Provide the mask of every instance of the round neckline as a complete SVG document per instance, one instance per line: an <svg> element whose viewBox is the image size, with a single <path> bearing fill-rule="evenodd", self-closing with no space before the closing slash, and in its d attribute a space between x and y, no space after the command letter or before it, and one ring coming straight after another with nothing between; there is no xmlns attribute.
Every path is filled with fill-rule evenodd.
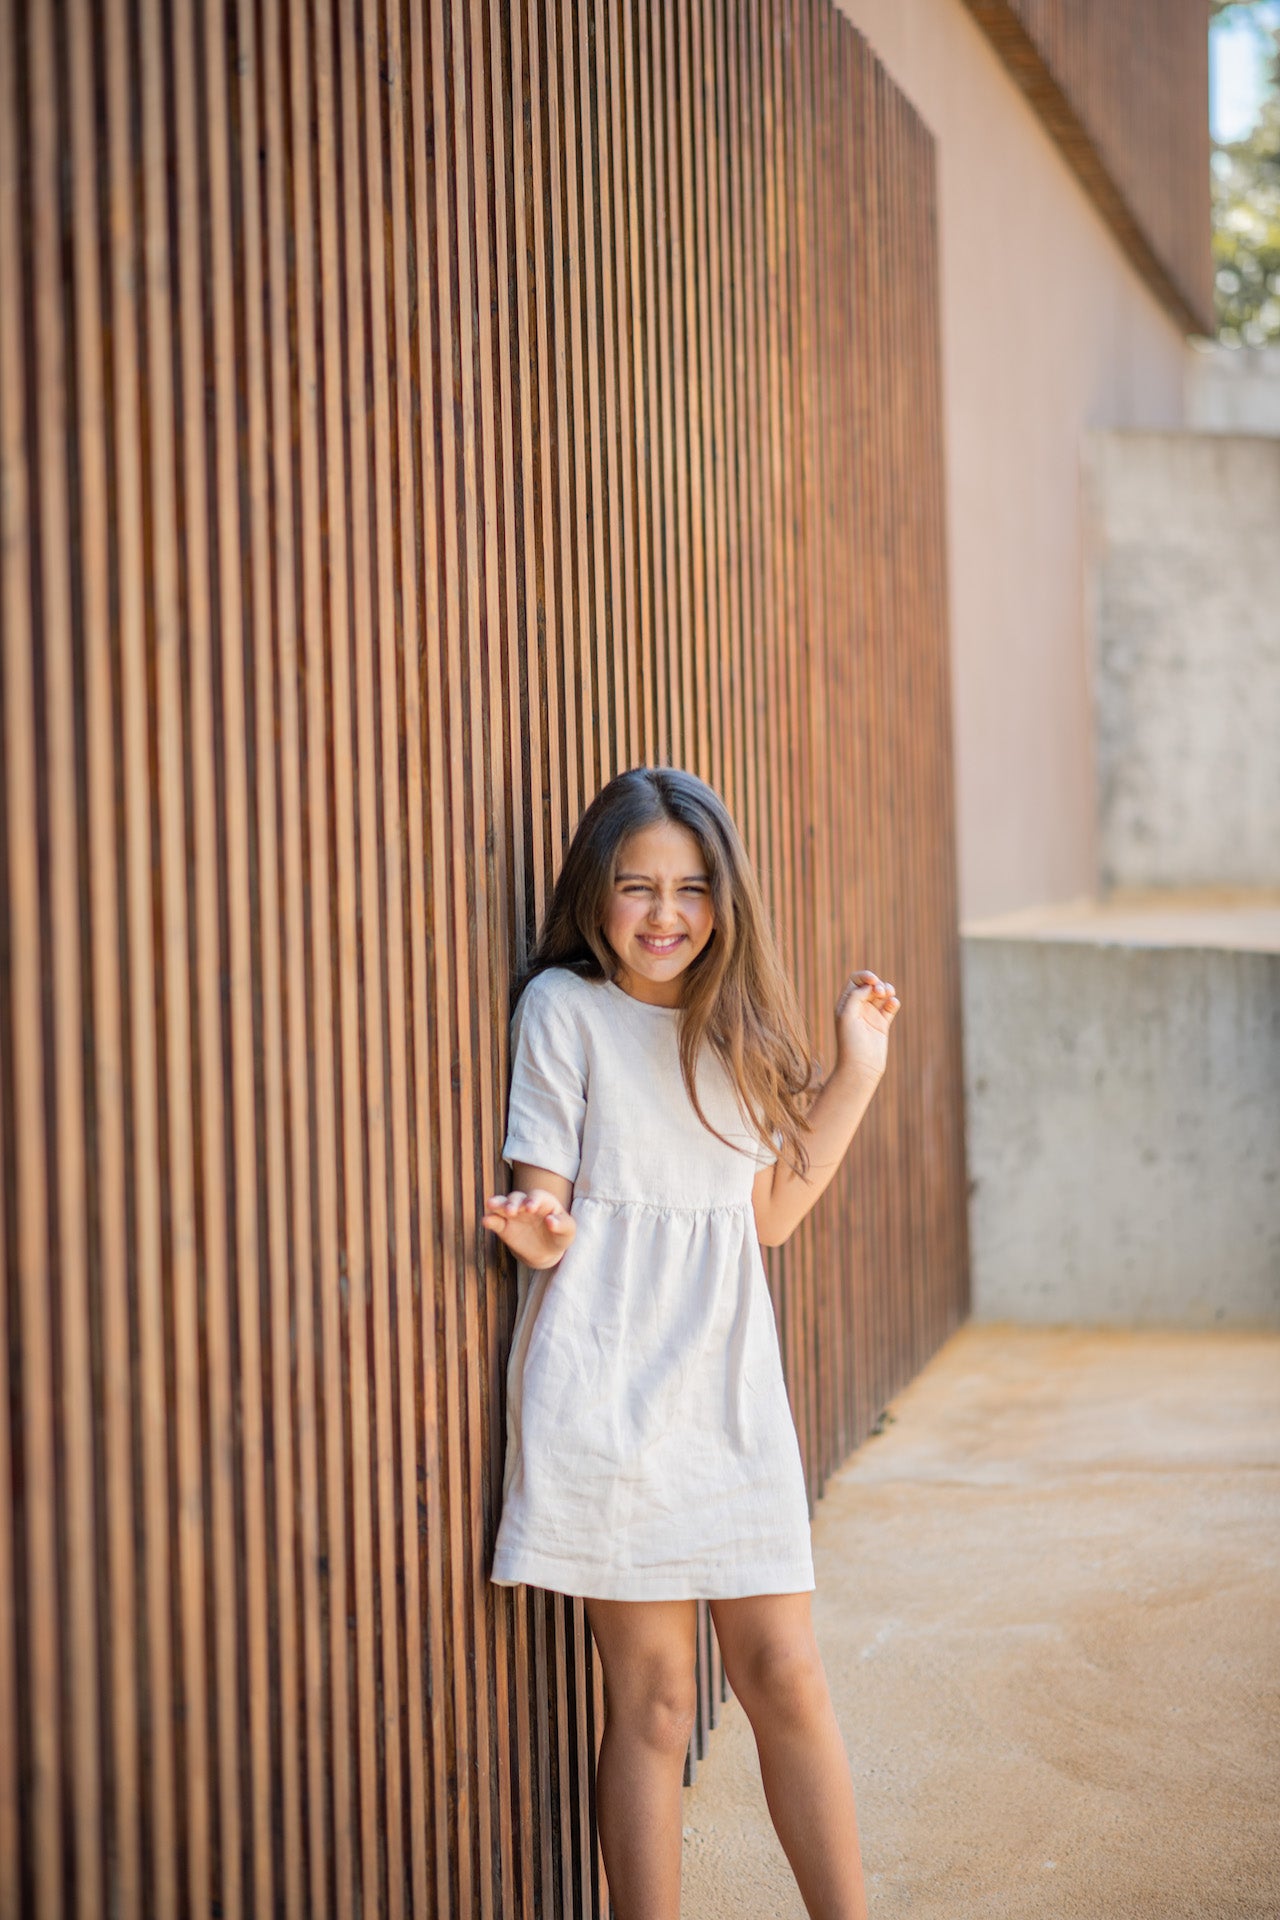
<svg viewBox="0 0 1280 1920"><path fill-rule="evenodd" d="M680 1006L670 1007L644 1001L631 995L611 980L605 983L610 990L629 1005L641 1008L649 1012L670 1016L679 1015L682 1010Z"/></svg>

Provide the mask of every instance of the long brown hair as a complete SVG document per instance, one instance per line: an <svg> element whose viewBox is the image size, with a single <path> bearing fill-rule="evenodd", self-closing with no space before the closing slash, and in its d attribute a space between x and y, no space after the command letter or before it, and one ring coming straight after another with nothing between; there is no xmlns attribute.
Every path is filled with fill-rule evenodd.
<svg viewBox="0 0 1280 1920"><path fill-rule="evenodd" d="M546 968L565 967L591 979L614 980L621 963L602 932L623 844L638 831L669 820L693 833L705 858L713 907L714 935L685 973L679 1033L682 1076L696 1113L713 1134L696 1092L696 1063L706 1042L726 1069L749 1127L770 1147L781 1134L783 1156L802 1172L807 1169L805 1108L814 1077L814 1063L795 993L782 965L755 873L729 811L714 790L694 775L679 769L641 767L619 774L600 791L582 816L559 874L538 939L516 993Z"/></svg>

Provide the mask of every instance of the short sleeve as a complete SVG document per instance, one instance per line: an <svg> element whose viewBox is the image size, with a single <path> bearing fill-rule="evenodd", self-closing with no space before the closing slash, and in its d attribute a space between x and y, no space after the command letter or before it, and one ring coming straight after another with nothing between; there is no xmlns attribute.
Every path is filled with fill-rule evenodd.
<svg viewBox="0 0 1280 1920"><path fill-rule="evenodd" d="M520 998L511 1026L512 1070L503 1158L508 1164L523 1163L539 1166L574 1182L580 1167L587 1078L585 1047L573 1020L547 989L546 976L536 976Z"/></svg>

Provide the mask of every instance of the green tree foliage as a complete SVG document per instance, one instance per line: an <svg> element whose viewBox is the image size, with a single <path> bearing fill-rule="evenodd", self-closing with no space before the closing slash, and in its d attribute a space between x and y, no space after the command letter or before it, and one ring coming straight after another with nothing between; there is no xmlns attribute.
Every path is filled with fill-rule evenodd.
<svg viewBox="0 0 1280 1920"><path fill-rule="evenodd" d="M1254 128L1239 141L1215 145L1212 160L1213 251L1219 338L1229 344L1255 347L1280 343L1280 28L1260 28L1269 42L1268 67L1270 84L1263 97ZM1229 6L1215 6L1215 15L1240 10Z"/></svg>

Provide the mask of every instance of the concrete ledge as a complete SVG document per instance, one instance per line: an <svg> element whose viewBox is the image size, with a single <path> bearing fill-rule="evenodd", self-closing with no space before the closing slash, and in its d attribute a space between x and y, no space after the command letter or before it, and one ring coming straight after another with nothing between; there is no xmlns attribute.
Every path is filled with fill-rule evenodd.
<svg viewBox="0 0 1280 1920"><path fill-rule="evenodd" d="M1092 897L1018 910L965 923L961 933L978 938L1007 938L1084 941L1095 944L1220 949L1280 953L1280 889L1180 889L1176 890L1117 889L1101 900Z"/></svg>
<svg viewBox="0 0 1280 1920"><path fill-rule="evenodd" d="M968 927L962 944L974 1317L1042 1324L1280 1326L1280 909L1264 901L1239 912L1198 899L1068 907Z"/></svg>

